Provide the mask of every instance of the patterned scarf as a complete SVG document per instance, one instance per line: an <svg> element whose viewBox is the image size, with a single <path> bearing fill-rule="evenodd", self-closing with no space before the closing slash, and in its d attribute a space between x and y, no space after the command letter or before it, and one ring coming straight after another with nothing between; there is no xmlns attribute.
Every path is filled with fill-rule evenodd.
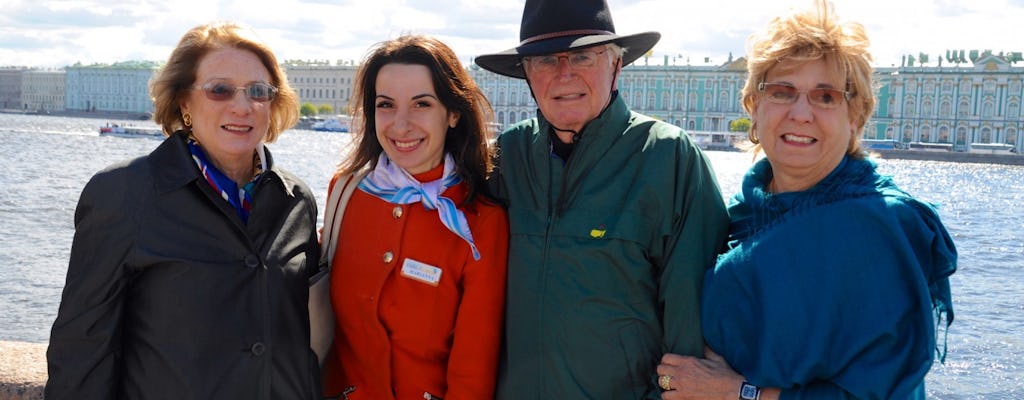
<svg viewBox="0 0 1024 400"><path fill-rule="evenodd" d="M250 212L253 192L256 182L266 167L263 162L264 158L261 154L263 150L262 145L258 146L254 156L255 171L252 180L240 188L234 181L225 175L209 162L204 152L195 139L190 136L188 140L188 146L193 158L205 179L236 211L243 224L246 224Z"/></svg>
<svg viewBox="0 0 1024 400"><path fill-rule="evenodd" d="M360 182L358 187L365 192L393 204L409 204L417 202L421 202L426 209L431 210L437 209L441 222L451 231L467 242L472 250L474 259L479 261L480 255L474 243L471 232L464 214L449 197L440 196L446 189L462 181L455 172L455 165L451 155L445 154L443 174L442 178L434 181L422 183L418 181L402 168L396 165L382 152L374 169Z"/></svg>

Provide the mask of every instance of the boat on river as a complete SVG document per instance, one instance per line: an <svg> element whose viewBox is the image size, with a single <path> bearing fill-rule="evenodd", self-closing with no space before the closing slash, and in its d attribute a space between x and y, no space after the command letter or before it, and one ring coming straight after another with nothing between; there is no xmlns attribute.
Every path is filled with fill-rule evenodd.
<svg viewBox="0 0 1024 400"><path fill-rule="evenodd" d="M350 116L342 115L337 115L335 116L328 117L320 121L316 122L311 125L311 129L315 131L342 132L349 132L351 127L352 119Z"/></svg>
<svg viewBox="0 0 1024 400"><path fill-rule="evenodd" d="M108 124L99 128L99 133L102 135L108 135L130 137L144 137L163 138L164 136L162 130L157 127L133 126L126 126L115 124Z"/></svg>

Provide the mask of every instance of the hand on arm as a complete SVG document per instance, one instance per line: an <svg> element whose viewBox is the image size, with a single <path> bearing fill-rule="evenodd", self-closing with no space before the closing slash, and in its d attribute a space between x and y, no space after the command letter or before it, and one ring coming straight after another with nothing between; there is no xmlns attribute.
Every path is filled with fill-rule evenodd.
<svg viewBox="0 0 1024 400"><path fill-rule="evenodd" d="M657 367L658 376L671 376L670 383L671 389L662 393L662 400L686 400L699 399L734 400L739 398L739 388L745 380L743 376L732 369L722 357L705 346L705 358L700 358L670 354L664 355L661 363ZM774 400L778 399L780 391L775 388L761 389L760 400Z"/></svg>

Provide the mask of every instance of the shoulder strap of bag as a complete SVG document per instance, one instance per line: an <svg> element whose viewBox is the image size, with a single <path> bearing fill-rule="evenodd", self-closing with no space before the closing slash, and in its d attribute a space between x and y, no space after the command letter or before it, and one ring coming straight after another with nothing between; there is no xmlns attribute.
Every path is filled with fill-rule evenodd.
<svg viewBox="0 0 1024 400"><path fill-rule="evenodd" d="M334 189L329 197L325 206L324 221L321 243L321 250L320 265L329 268L330 263L334 256L337 245L342 220L347 203L362 179L369 171L364 169L364 171L340 177L336 183Z"/></svg>

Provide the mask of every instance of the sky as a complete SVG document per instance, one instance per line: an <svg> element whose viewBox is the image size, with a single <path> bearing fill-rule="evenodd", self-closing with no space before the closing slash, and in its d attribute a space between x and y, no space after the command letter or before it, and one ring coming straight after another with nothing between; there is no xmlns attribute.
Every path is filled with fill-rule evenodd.
<svg viewBox="0 0 1024 400"><path fill-rule="evenodd" d="M85 65L137 60L164 61L187 29L214 20L234 20L250 26L273 48L280 60L309 60L359 62L374 43L408 33L433 35L446 42L467 64L477 55L512 49L519 41L519 26L525 0L166 0L0 0L0 66L59 68L79 62ZM862 23L870 36L876 67L900 66L903 55L929 54L931 66L949 49L991 50L995 53L1024 51L1024 0L833 0L840 18ZM769 20L794 5L808 5L810 0L608 0L618 35L656 30L663 35L648 63L661 65L667 55L670 63L698 65L717 65L744 55L747 36L764 28Z"/></svg>

